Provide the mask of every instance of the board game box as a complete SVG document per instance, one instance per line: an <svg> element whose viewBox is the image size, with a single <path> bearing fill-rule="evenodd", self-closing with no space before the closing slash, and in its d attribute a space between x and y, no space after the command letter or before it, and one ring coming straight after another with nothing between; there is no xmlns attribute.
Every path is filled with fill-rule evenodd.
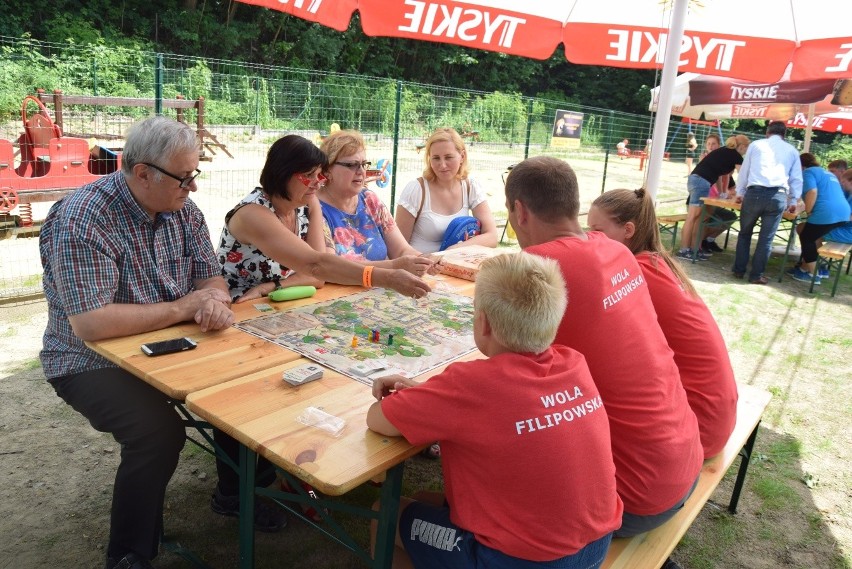
<svg viewBox="0 0 852 569"><path fill-rule="evenodd" d="M410 378L444 365L476 349L473 337L473 307L472 298L445 291L434 291L425 297L416 300L385 289L377 288L331 300L261 316L233 325L241 330L282 346L369 386L375 377L397 373Z"/></svg>
<svg viewBox="0 0 852 569"><path fill-rule="evenodd" d="M479 245L471 245L431 254L440 258L440 273L474 282L478 273L480 264L485 260L494 256L511 252L510 250L487 247Z"/></svg>

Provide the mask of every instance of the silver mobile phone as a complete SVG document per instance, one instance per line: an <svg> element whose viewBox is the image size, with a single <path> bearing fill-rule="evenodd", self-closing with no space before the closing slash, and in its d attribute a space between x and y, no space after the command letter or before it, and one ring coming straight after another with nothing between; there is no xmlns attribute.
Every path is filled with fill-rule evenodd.
<svg viewBox="0 0 852 569"><path fill-rule="evenodd" d="M190 350L197 347L197 343L188 337L162 341L143 344L141 347L142 352L149 356L155 356Z"/></svg>

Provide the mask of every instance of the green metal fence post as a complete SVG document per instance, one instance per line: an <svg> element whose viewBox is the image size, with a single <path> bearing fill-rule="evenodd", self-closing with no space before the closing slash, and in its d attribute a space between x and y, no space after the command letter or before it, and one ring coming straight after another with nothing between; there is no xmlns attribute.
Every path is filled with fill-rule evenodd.
<svg viewBox="0 0 852 569"><path fill-rule="evenodd" d="M254 82L255 90L255 135L258 135L260 130L259 121L259 110L260 102L259 102L261 78L257 77Z"/></svg>
<svg viewBox="0 0 852 569"><path fill-rule="evenodd" d="M97 71L97 60L93 58L92 63L92 73L93 91L93 95L96 96L98 95Z"/></svg>
<svg viewBox="0 0 852 569"><path fill-rule="evenodd" d="M610 118L607 129L607 135L605 143L605 149L604 164L602 185L601 190L601 194L603 194L605 190L606 175L607 173L610 150L612 138L612 131L614 119L614 111L610 110L609 111Z"/></svg>
<svg viewBox="0 0 852 569"><path fill-rule="evenodd" d="M155 81L155 115L162 115L163 85L163 55L158 53L156 56Z"/></svg>
<svg viewBox="0 0 852 569"><path fill-rule="evenodd" d="M529 154L529 150L531 137L532 119L534 99L530 98L529 100L527 114L527 124L525 145L524 152L524 159L528 158Z"/></svg>
<svg viewBox="0 0 852 569"><path fill-rule="evenodd" d="M396 104L394 120L394 128L393 143L392 160L393 172L392 170L390 205L390 209L392 216L395 209L395 193L397 178L397 164L399 140L401 111L402 89L402 81L397 81Z"/></svg>

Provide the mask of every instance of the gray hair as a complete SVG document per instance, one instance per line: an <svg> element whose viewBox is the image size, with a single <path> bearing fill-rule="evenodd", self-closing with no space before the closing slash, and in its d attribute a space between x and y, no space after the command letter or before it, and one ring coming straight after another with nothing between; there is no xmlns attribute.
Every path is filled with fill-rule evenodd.
<svg viewBox="0 0 852 569"><path fill-rule="evenodd" d="M170 156L188 151L198 151L200 143L194 130L186 124L164 116L152 116L132 126L127 135L122 155L122 172L126 175L131 175L133 167L137 164L148 162L159 165L168 160Z"/></svg>

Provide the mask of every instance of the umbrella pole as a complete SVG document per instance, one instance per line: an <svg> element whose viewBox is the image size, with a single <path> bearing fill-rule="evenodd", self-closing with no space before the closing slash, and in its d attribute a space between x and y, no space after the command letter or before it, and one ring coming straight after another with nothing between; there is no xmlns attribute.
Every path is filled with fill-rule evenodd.
<svg viewBox="0 0 852 569"><path fill-rule="evenodd" d="M807 125L806 126L804 140L804 152L809 152L812 134L813 125L814 121L815 107L815 103L811 103L808 107Z"/></svg>
<svg viewBox="0 0 852 569"><path fill-rule="evenodd" d="M675 0L666 46L665 55L661 76L660 95L652 139L651 155L648 162L647 181L646 187L652 199L656 199L671 113L673 93L680 55L680 49L685 23L688 0Z"/></svg>

